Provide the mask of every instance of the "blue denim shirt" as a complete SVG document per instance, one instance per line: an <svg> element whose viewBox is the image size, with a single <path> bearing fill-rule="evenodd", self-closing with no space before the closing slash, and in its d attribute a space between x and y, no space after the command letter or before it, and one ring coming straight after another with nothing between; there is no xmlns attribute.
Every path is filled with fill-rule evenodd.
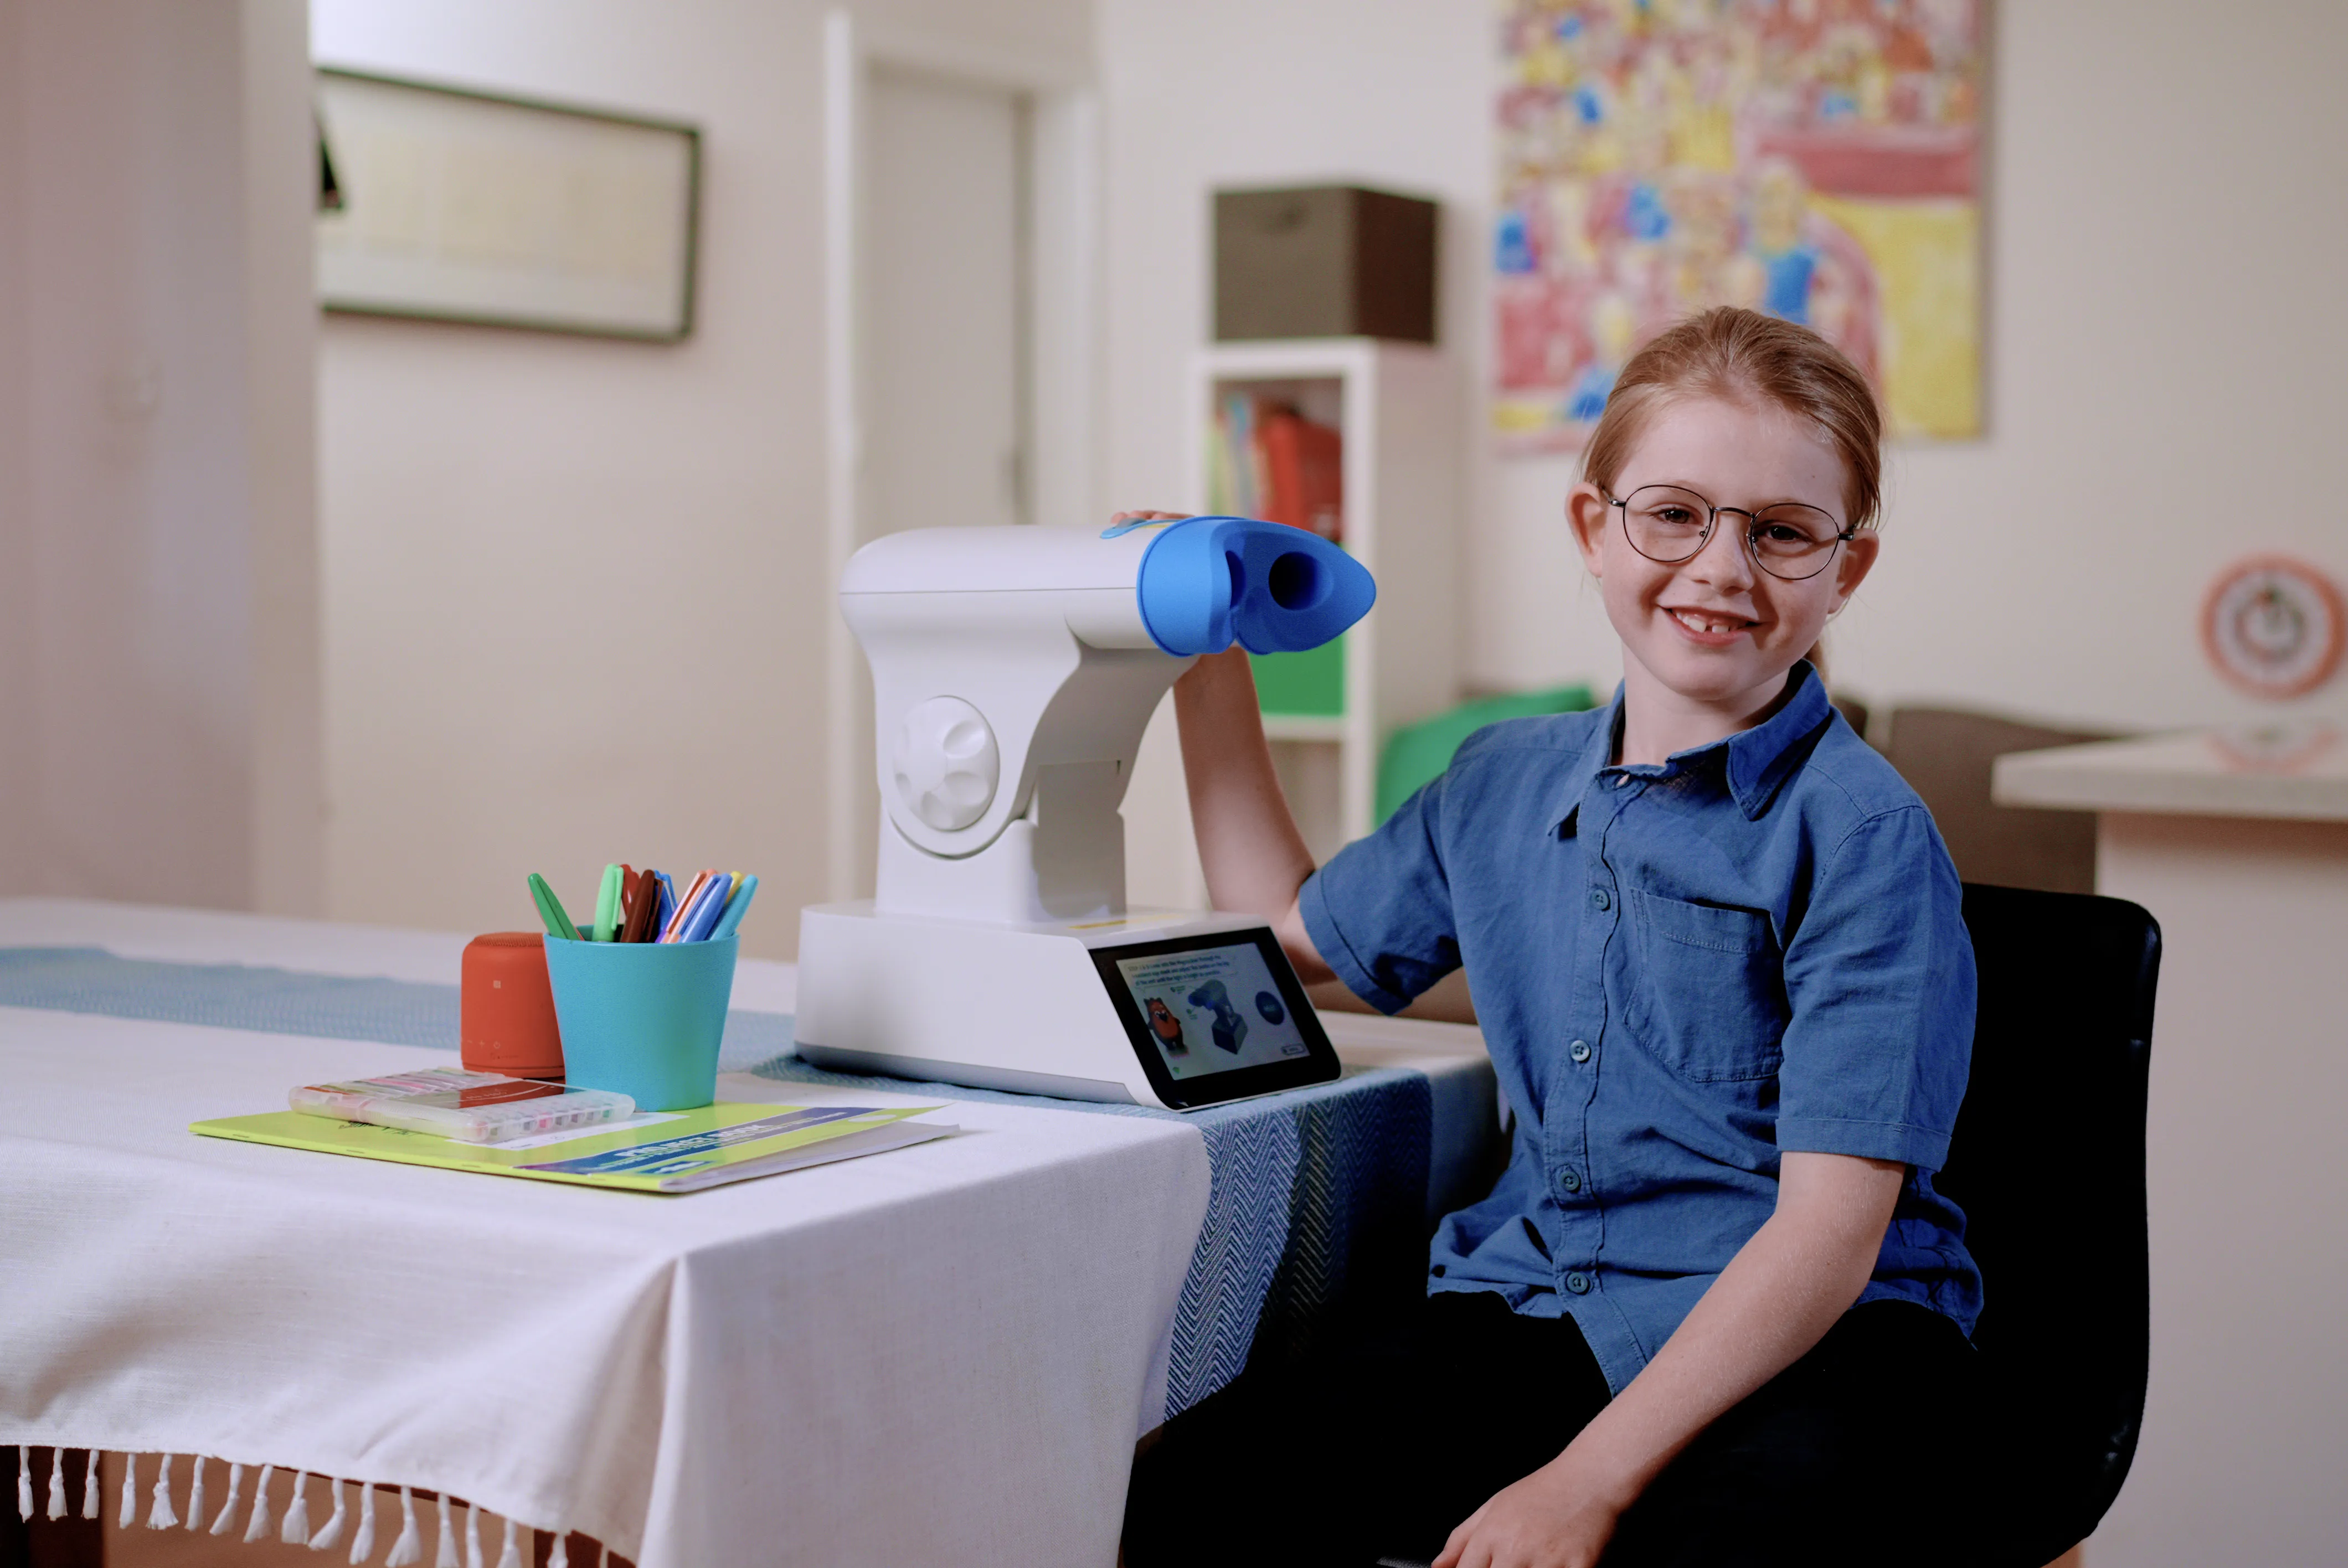
<svg viewBox="0 0 2348 1568"><path fill-rule="evenodd" d="M1300 897L1304 924L1324 958L1358 996L1390 1012L1463 963L1515 1126L1510 1163L1488 1198L1445 1218L1432 1245L1430 1290L1500 1292L1519 1313L1573 1317L1616 1391L1638 1373L1776 1204L1781 1151L1824 1152L1905 1163L1910 1167L1864 1300L1905 1299L1932 1307L1972 1333L1982 1295L1958 1208L1932 1190L1968 1078L1976 979L1956 873L1926 809L1906 783L1836 714L1808 664L1800 663L1792 696L1764 723L1653 766L1614 766L1622 697L1602 711L1496 723L1468 740L1446 774L1309 879Z"/></svg>

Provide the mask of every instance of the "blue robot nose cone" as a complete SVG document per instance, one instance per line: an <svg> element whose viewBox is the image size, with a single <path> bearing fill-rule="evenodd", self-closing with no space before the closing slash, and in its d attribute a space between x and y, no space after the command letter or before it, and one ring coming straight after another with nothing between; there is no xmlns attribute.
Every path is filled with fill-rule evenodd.
<svg viewBox="0 0 2348 1568"><path fill-rule="evenodd" d="M1320 646L1339 635L1368 611L1376 598L1376 584L1368 570L1340 548L1315 535L1280 524L1231 517L1193 517L1163 528L1143 557L1136 588L1143 624L1160 649L1178 656L1220 652L1237 642L1253 653L1297 651Z"/></svg>

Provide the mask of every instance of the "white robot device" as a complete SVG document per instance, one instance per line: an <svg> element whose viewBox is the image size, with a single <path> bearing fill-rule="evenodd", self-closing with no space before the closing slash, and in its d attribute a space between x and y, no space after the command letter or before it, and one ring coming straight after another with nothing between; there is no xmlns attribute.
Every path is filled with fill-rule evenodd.
<svg viewBox="0 0 2348 1568"><path fill-rule="evenodd" d="M859 550L844 573L839 601L873 672L880 821L876 899L808 907L801 914L797 1050L817 1065L1078 1098L1185 1109L1335 1078L1339 1065L1287 958L1261 917L1126 908L1122 803L1145 726L1167 690L1198 656L1240 644L1259 654L1318 647L1360 619L1376 596L1367 569L1314 534L1254 519L1202 517L1088 531L1032 527L922 529L885 537Z"/></svg>

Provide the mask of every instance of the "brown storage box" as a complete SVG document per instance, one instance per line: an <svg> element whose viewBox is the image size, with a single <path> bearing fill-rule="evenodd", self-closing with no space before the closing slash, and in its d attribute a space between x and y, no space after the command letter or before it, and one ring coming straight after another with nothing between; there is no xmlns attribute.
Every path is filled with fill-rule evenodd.
<svg viewBox="0 0 2348 1568"><path fill-rule="evenodd" d="M1320 188L1217 191L1215 198L1215 337L1220 341L1356 335L1428 343L1436 342L1437 203L1351 186Z"/></svg>

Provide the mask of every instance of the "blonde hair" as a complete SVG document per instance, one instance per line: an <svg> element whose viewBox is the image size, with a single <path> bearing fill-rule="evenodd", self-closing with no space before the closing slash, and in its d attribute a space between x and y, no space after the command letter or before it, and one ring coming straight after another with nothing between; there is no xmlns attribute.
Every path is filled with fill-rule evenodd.
<svg viewBox="0 0 2348 1568"><path fill-rule="evenodd" d="M1845 466L1845 527L1864 527L1875 522L1880 503L1881 416L1871 387L1851 361L1814 330L1747 309L1722 306L1683 320L1639 349L1618 377L1585 451L1584 477L1612 497L1615 479L1659 410L1681 399L1704 396L1773 405L1815 426L1830 442Z"/></svg>

